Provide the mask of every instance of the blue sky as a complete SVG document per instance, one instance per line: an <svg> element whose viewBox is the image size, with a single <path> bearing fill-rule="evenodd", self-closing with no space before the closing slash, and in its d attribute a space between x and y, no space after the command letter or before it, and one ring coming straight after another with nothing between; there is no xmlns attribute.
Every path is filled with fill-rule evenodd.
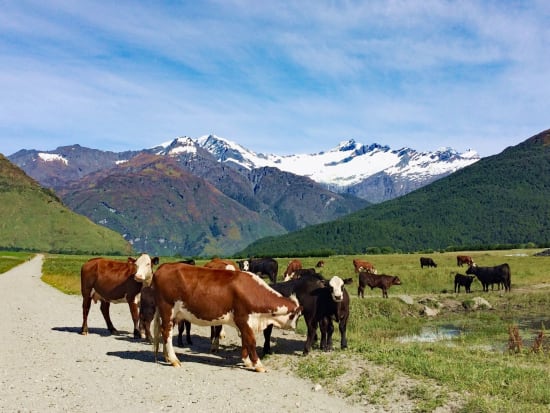
<svg viewBox="0 0 550 413"><path fill-rule="evenodd" d="M280 154L311 153L330 149L349 138L367 144L376 142L397 149L407 146L421 151L449 147L462 151L473 148L483 156L498 153L508 146L515 145L550 126L550 1L533 1L270 1L240 0L206 1L41 1L9 0L0 2L0 153L9 155L21 149L49 150L72 144L113 151L147 148L179 136L197 137L212 133L236 142L256 152Z"/></svg>

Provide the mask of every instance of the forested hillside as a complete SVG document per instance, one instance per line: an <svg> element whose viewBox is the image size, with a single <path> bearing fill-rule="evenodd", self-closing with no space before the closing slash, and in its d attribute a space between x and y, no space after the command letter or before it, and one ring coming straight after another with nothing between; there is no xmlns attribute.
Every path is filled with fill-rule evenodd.
<svg viewBox="0 0 550 413"><path fill-rule="evenodd" d="M340 219L324 224L312 226L287 235L262 239L248 246L240 255L255 255L294 256L312 253L316 254L329 253L350 254L391 251L412 251L471 248L488 248L511 244L521 244L534 243L541 246L547 245L550 241L550 130L547 130L514 147L509 147L500 154L486 158L447 177L400 198L369 207Z"/></svg>

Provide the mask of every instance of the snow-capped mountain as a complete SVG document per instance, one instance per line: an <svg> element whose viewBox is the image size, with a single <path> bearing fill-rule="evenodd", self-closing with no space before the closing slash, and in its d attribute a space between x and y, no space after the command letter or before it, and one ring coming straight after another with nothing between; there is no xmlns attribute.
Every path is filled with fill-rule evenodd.
<svg viewBox="0 0 550 413"><path fill-rule="evenodd" d="M364 145L352 139L341 143L332 150L310 154L279 155L255 153L232 141L212 135L196 138L196 143L216 157L218 161L250 170L256 168L269 166L294 174L308 177L334 191L341 193L351 193L372 202L378 202L397 197L452 173L479 160L479 155L473 150L460 153L450 148L443 148L433 152L419 152L410 148L395 150L378 144ZM385 184L381 187L373 183L378 189L374 191L365 191L364 182L375 179L380 182L380 177L384 177ZM178 138L172 145L177 141L188 145L194 140Z"/></svg>

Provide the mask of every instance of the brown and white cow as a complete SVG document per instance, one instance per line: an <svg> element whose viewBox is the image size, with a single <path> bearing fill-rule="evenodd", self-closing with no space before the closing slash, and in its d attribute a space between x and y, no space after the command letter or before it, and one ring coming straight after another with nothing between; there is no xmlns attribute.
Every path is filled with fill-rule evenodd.
<svg viewBox="0 0 550 413"><path fill-rule="evenodd" d="M378 273L373 264L367 261L359 259L354 259L353 262L355 273L358 273L362 271L369 272L373 274L374 274Z"/></svg>
<svg viewBox="0 0 550 413"><path fill-rule="evenodd" d="M283 275L284 275L284 281L287 281L292 278L297 269L302 269L302 264L300 260L296 259L292 259L289 263Z"/></svg>
<svg viewBox="0 0 550 413"><path fill-rule="evenodd" d="M220 270L174 263L168 263L160 266L154 273L152 282L157 308L155 319L154 346L155 358L158 351L160 334L162 334L164 358L175 367L181 365L174 351L171 338L173 325L172 320L186 319L194 324L206 326L228 324L238 329L242 340L241 357L246 367L251 367L260 372L266 371L257 356L255 334L272 324L279 328L294 329L302 308L298 304L295 298L286 298L274 290L258 276L247 272Z"/></svg>
<svg viewBox="0 0 550 413"><path fill-rule="evenodd" d="M228 259L213 258L213 259L205 264L204 267L216 269L224 269L234 271L239 269L239 267L236 262L233 261Z"/></svg>
<svg viewBox="0 0 550 413"><path fill-rule="evenodd" d="M459 255L455 258L457 258L457 266L463 266L463 264L467 264L469 266L473 265L474 263L473 259L469 256L461 255Z"/></svg>
<svg viewBox="0 0 550 413"><path fill-rule="evenodd" d="M91 259L81 266L81 291L83 298L83 322L80 334L88 334L87 320L92 301L101 301L100 308L108 328L112 335L118 333L110 318L109 308L111 303L127 302L129 306L131 315L134 325L134 338L140 338L139 323L138 297L143 285L142 281L148 279L152 276L152 266L159 263L158 257L151 258L148 254L142 254L136 259L131 257L125 262L107 259L99 257Z"/></svg>

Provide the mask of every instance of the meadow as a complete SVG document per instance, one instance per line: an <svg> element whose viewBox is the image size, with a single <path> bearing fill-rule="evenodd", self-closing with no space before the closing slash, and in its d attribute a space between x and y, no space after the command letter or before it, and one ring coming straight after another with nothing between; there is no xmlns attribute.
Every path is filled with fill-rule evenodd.
<svg viewBox="0 0 550 413"><path fill-rule="evenodd" d="M397 376L403 375L413 378L417 384L408 390L407 397L415 399L416 411L432 411L447 404L452 394L459 394L461 401L458 412L487 412L548 411L550 404L550 346L545 338L537 345L535 336L546 333L545 327L550 321L550 257L533 256L541 250L508 250L504 251L467 251L455 253L406 254L316 257L300 258L305 268L313 267L322 258L326 265L318 270L327 278L333 275L355 279L348 289L351 296L351 312L348 327L348 350L339 349L338 328L334 336L335 350L329 353L313 352L310 356L289 359L298 374L345 396L383 405L387 397L384 388L390 388ZM456 267L456 255L471 255L479 266L489 266L508 262L512 272L512 291L508 294L501 290L483 292L479 281L472 283L472 294L454 293L454 273L465 273L466 267ZM43 268L43 280L68 294L80 294L79 268L90 256L47 255ZM357 280L352 263L352 258L361 258L373 263L380 274L398 275L403 285L390 287L388 299L383 299L381 290L366 288L364 300L357 297ZM342 359L364 360L387 368L388 374L373 379L360 369L351 377L342 366ZM509 326L517 326L523 346L511 348ZM429 256L438 264L437 268L420 268L420 256ZM483 297L491 307L472 310L473 297ZM422 314L425 305L440 311L436 316L428 317ZM290 258L279 258L279 281ZM160 262L177 261L176 257L165 257ZM0 267L7 258L0 253ZM297 330L306 332L301 322ZM197 266L208 261L197 259Z"/></svg>

